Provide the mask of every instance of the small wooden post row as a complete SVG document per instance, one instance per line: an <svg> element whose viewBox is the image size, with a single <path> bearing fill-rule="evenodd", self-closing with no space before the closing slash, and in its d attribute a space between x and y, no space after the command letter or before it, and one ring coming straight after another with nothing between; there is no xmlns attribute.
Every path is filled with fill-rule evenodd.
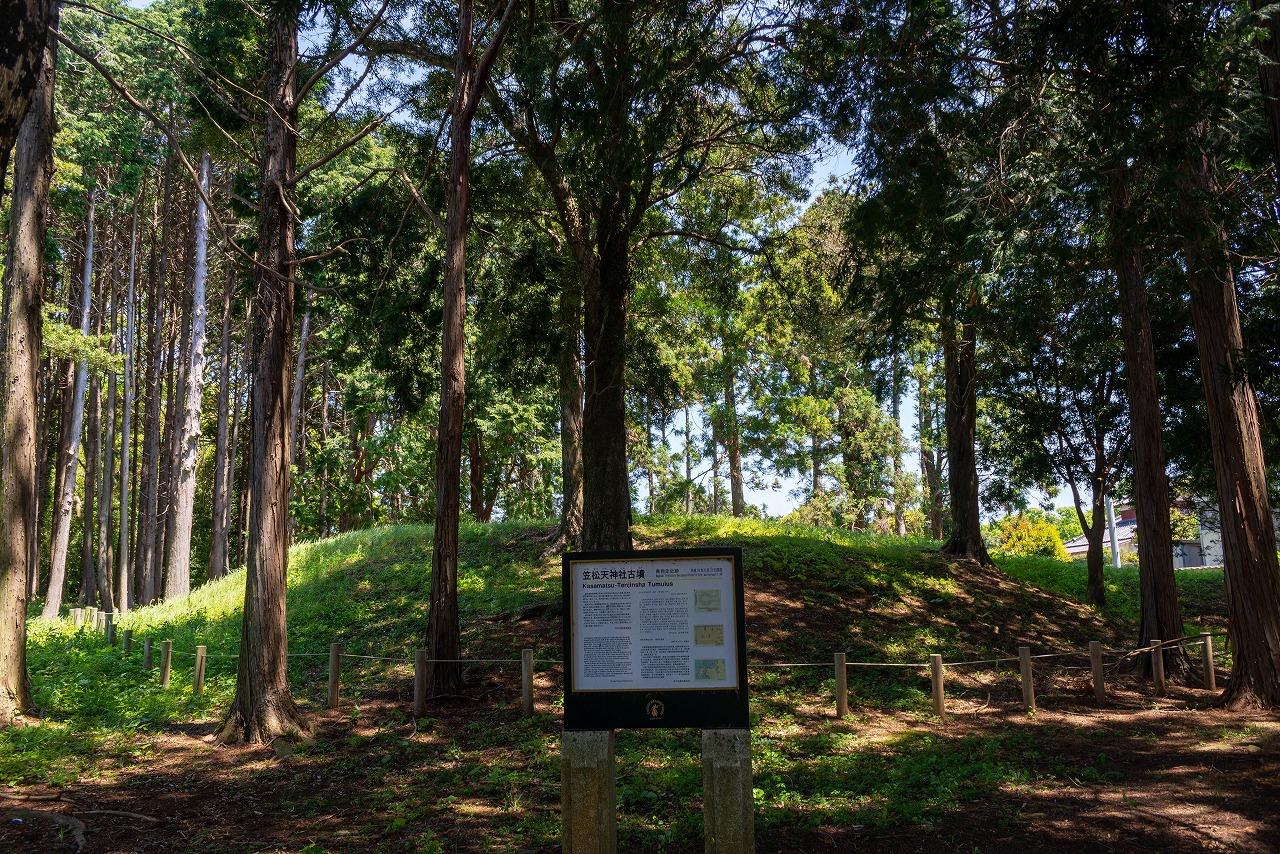
<svg viewBox="0 0 1280 854"><path fill-rule="evenodd" d="M145 638L143 641L143 670L149 672L153 666L153 642L151 638Z"/></svg>
<svg viewBox="0 0 1280 854"><path fill-rule="evenodd" d="M123 640L122 645L122 653L127 656L131 654L133 635L133 631L130 629L125 629L122 633Z"/></svg>
<svg viewBox="0 0 1280 854"><path fill-rule="evenodd" d="M105 614L105 633L108 644L114 646L116 643L116 627L114 621L114 615L109 612Z"/></svg>

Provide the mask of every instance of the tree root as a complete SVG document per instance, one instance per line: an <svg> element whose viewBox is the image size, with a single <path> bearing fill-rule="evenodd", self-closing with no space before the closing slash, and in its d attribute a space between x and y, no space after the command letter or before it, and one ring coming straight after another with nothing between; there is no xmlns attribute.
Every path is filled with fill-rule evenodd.
<svg viewBox="0 0 1280 854"><path fill-rule="evenodd" d="M312 740L311 725L286 690L258 698L249 715L244 714L238 697L215 738L216 743L225 745L270 744L278 738L295 738L304 742Z"/></svg>

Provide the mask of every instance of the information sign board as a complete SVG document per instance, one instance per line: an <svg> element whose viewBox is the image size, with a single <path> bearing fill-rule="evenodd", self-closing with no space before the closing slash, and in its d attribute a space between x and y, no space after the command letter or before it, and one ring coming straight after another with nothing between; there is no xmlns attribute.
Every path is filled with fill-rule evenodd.
<svg viewBox="0 0 1280 854"><path fill-rule="evenodd" d="M565 729L588 730L646 727L746 728L749 724L741 550L732 548L697 549L567 554L562 561L565 659Z"/></svg>

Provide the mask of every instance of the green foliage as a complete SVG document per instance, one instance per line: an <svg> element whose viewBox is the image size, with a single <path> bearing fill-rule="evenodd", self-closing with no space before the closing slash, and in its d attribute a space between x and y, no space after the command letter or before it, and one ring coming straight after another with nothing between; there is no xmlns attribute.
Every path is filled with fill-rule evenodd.
<svg viewBox="0 0 1280 854"><path fill-rule="evenodd" d="M42 356L57 360L65 359L74 362L86 361L92 373L104 377L110 374L120 374L124 368L124 353L112 353L112 338L111 334L97 335L85 335L55 316L56 308L46 303L42 308Z"/></svg>
<svg viewBox="0 0 1280 854"><path fill-rule="evenodd" d="M1200 526L1198 518L1193 513L1186 513L1176 508L1170 508L1171 535L1173 540L1200 540Z"/></svg>
<svg viewBox="0 0 1280 854"><path fill-rule="evenodd" d="M1068 557L1057 527L1042 516L1036 517L1023 512L994 522L990 528L992 549L1001 553L1016 556L1034 556L1047 557L1065 561Z"/></svg>

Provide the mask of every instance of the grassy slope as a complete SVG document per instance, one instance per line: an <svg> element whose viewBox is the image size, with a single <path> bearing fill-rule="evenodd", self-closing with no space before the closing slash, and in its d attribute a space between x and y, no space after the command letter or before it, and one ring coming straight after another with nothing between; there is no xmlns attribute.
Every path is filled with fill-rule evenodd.
<svg viewBox="0 0 1280 854"><path fill-rule="evenodd" d="M935 650L950 660L1008 652L1028 638L1039 648L1081 644L1091 637L1121 644L1135 613L1136 579L1124 571L1112 577L1107 621L1071 599L1084 591L1083 567L1038 560L1007 561L1007 575L942 562L925 543L719 517L642 520L635 528L637 547L707 544L739 544L745 553L749 600L750 658L754 661L828 661L833 650L845 649L852 660L919 661ZM0 734L0 783L65 782L83 774L122 774L148 745L138 734L165 723L213 717L228 704L233 688L243 573L200 588L181 602L140 609L121 623L138 637L172 638L177 651L207 644L211 655L206 693L194 698L189 689L191 658L177 655L172 688L159 691L156 675L142 672L138 650L127 660L93 636L75 636L62 624L32 623L30 665L38 703L49 715L44 724ZM752 684L757 744L757 784L763 823L795 820L797 803L816 820L913 821L1029 775L1024 736L1014 733L952 745L927 732L907 731L886 750L833 723L813 724L812 708L825 708L831 676L824 667L803 671L755 671ZM290 645L293 652L316 654L291 659L291 675L301 697L317 705L324 690L327 645L337 638L348 652L398 658L411 656L427 621L430 529L401 527L353 533L294 548L290 576ZM558 560L542 558L544 526L499 524L464 527L459 584L466 655L511 658L521 646L537 646L540 658L560 658L557 623L487 619L529 603L556 599L559 591ZM639 841L655 826L680 838L697 833L697 813L659 799L655 792L697 793L697 736L673 731L620 736L621 761L648 770L619 786L626 832ZM915 671L853 670L850 684L854 708L915 716L927 712L927 684ZM544 716L539 728L517 727L509 777L552 785L555 717ZM359 698L406 687L408 669L398 662L367 661L345 667L344 695ZM1191 616L1199 617L1220 594L1220 574L1193 575ZM513 834L554 835L553 822L518 827ZM468 755L467 734L459 734L456 749Z"/></svg>

